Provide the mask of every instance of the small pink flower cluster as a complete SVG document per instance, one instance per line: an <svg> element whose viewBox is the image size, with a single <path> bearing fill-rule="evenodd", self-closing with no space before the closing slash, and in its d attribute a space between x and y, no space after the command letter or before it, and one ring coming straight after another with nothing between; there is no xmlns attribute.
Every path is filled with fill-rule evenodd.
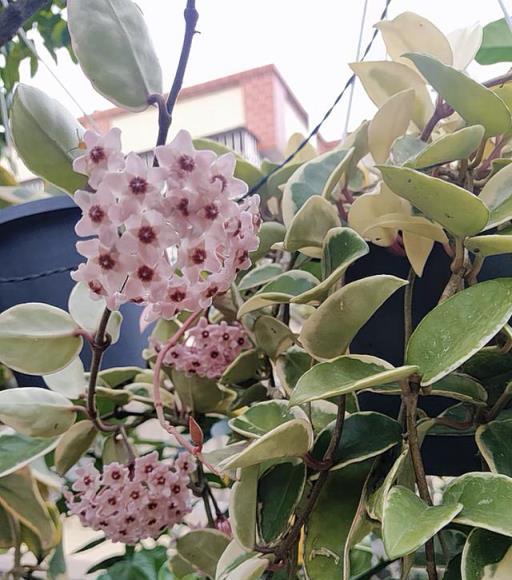
<svg viewBox="0 0 512 580"><path fill-rule="evenodd" d="M229 325L224 321L219 324L209 324L206 318L201 318L196 326L189 331L186 342L178 344L169 350L164 359L165 364L181 371L212 379L220 377L224 371L235 359L241 351L249 346L247 335L239 324Z"/></svg>
<svg viewBox="0 0 512 580"><path fill-rule="evenodd" d="M249 253L259 247L257 232L260 226L259 199L256 195L237 203L236 199L248 191L245 183L233 177L235 158L231 153L219 157L211 151L196 150L188 133L182 130L170 144L156 148L155 154L160 167L149 167L139 155L131 153L125 157L121 151L120 130L113 128L104 137L88 130L84 135L85 153L74 161L74 170L87 175L91 191L76 191L75 199L83 214L75 229L79 235L96 237L77 243L77 249L87 260L72 275L75 280L87 283L93 294L106 297L108 308L115 309L121 304L130 301L147 305L145 316L147 321L161 317L169 319L181 310L195 311L208 307L216 294L225 292L235 279L237 272L250 266Z"/></svg>
<svg viewBox="0 0 512 580"><path fill-rule="evenodd" d="M157 451L144 456L136 459L134 465L130 467L116 463L108 464L101 473L91 465L77 470L78 479L72 485L73 493L66 489L65 496L71 513L78 516L82 524L97 531L102 530L108 539L132 545L145 538L155 538L166 529L181 521L190 510L189 473L195 469L190 454L183 453L172 463L159 461Z"/></svg>

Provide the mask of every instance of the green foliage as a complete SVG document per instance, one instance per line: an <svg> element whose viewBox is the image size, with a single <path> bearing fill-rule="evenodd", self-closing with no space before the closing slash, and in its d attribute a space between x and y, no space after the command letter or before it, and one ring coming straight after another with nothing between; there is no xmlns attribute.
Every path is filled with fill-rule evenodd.
<svg viewBox="0 0 512 580"><path fill-rule="evenodd" d="M140 9L132 1L114 0L91 0L85 4L79 0L68 0L69 29L73 48L82 69L97 91L115 104L134 111L145 110L148 105L148 96L162 92L162 72Z"/></svg>
<svg viewBox="0 0 512 580"><path fill-rule="evenodd" d="M391 60L351 64L378 112L329 151L318 154L310 142L284 166L265 160L259 168L235 154L235 176L262 195L260 245L249 256L253 264L202 313L212 323L239 324L247 334L246 348L213 379L178 371L167 358L159 374L161 345L191 344L183 323L194 325L200 313L183 312L156 323L144 355L146 367L101 368L103 352L125 332L119 311L110 313L105 344L96 337L107 303L91 299L87 285L77 284L69 297L68 312L45 304L20 304L0 314L0 362L16 371L41 375L49 389L14 388L12 373L0 366L0 419L10 430L0 433L0 549L23 545L22 572L31 572L25 549L41 564L41 573L55 579L66 575L59 509L49 499L57 495L56 473L72 485L76 467L90 459L99 470L115 462L129 465L134 456L154 450L165 460L185 447L191 452L190 499L195 511L176 528L159 530L153 550L146 541L94 565L89 572L104 578L163 580L255 580L264 577L318 580L368 580L399 558L403 580L433 566L431 546L445 580L509 577L512 491L512 352L512 282L506 261L512 250L511 75L482 85L464 72L477 53L479 62L505 62L510 51L510 34L502 22L480 27L459 30L448 38L426 18L406 12L376 25ZM71 36L82 69L101 94L131 111L146 110L149 94L163 92L160 66L141 13L131 0L68 0ZM19 85L10 111L17 151L32 171L71 193L86 181L71 170L82 133L73 117L38 90ZM449 459L462 475L438 485L432 506L421 455L445 439L477 443L483 466L482 472L468 472L455 455ZM32 19L51 53L69 42L60 0L53 9L45 8ZM7 91L13 90L20 61L31 57L17 38L5 47L6 65L0 73ZM229 155L229 148L206 139L195 139L196 148ZM78 356L84 344L94 351L93 364L86 368ZM376 558L375 539L382 539L387 560ZM303 143L302 135L292 136L286 156ZM0 197L4 204L15 195L9 182ZM99 537L78 551L89 550L106 540ZM382 353L390 351L396 359L393 366ZM451 265L439 259L442 245ZM156 415L169 435L155 425ZM163 400L155 409L154 392ZM223 533L230 524L233 540Z"/></svg>

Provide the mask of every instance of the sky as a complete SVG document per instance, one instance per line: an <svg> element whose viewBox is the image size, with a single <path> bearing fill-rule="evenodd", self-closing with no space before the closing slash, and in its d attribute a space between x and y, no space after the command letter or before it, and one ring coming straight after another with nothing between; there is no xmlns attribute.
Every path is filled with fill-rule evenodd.
<svg viewBox="0 0 512 580"><path fill-rule="evenodd" d="M276 65L308 113L311 127L315 125L329 107L350 75L348 63L355 60L364 0L197 0L199 15L198 29L201 33L195 37L184 85L188 86L251 68L271 63ZM389 19L406 10L415 12L429 19L445 33L479 22L483 25L503 16L498 0L391 0ZM136 0L145 16L164 73L165 91L170 87L181 47L184 26L183 11L185 0ZM58 66L53 65L49 56L41 49L41 55L87 113L108 108L113 105L96 93L79 68L61 50ZM32 80L27 68L22 71L22 80L38 87L59 100L79 117L82 112L46 70L42 67ZM362 120L373 117L375 108L357 84L348 128L355 128ZM345 124L347 96L322 128L323 138L336 139L342 135ZM384 0L369 0L364 28L363 47L367 44L384 5ZM468 71L479 80L493 77L507 70L506 64L484 67L474 64ZM378 37L367 60L381 60L385 58L384 44ZM504 1L512 14L512 0Z"/></svg>

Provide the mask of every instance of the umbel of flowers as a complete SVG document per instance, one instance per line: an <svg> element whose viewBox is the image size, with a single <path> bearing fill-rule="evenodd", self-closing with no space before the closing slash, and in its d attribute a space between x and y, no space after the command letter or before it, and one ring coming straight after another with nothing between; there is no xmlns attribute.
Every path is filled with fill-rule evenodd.
<svg viewBox="0 0 512 580"><path fill-rule="evenodd" d="M82 524L97 531L103 531L106 537L115 542L134 544L143 539L156 537L164 530L180 522L191 509L189 483L189 475L194 469L194 463L188 453L183 453L174 461L158 461L158 453L155 451L147 455L137 458L129 465L123 465L116 462L108 464L101 473L93 465L77 468L77 479L72 486L73 491L67 490L65 496L71 513L78 516Z"/></svg>
<svg viewBox="0 0 512 580"><path fill-rule="evenodd" d="M219 378L225 370L249 344L246 333L240 324L229 325L224 321L218 324L209 324L207 319L203 317L198 322L188 333L187 339L183 342L175 345L166 352L163 361L166 365L189 374L196 374L201 377L206 377L210 379ZM154 344L158 351L161 345Z"/></svg>
<svg viewBox="0 0 512 580"><path fill-rule="evenodd" d="M231 153L219 157L211 151L196 151L188 133L181 130L171 143L156 148L155 154L159 167L150 167L136 152L124 156L121 151L120 130L113 128L104 137L88 130L84 137L85 153L74 161L74 170L87 175L91 191L78 191L74 197L84 213L75 230L81 236L95 236L77 244L78 251L88 259L73 275L74 279L87 284L93 295L105 297L109 308L116 309L125 302L134 302L146 305L145 318L149 321L159 318L170 318L181 310L198 311L211 305L213 297L228 290L238 272L250 266L249 253L258 247L257 232L260 224L258 195L239 202L235 201L247 192L247 184L233 177L235 158Z"/></svg>

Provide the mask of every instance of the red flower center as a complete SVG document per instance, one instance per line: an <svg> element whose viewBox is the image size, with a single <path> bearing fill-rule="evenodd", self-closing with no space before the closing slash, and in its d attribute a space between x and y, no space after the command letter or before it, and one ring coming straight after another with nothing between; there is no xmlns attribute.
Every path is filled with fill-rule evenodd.
<svg viewBox="0 0 512 580"><path fill-rule="evenodd" d="M97 164L106 159L106 156L104 148L100 146L96 146L91 149L89 156L92 162Z"/></svg>
<svg viewBox="0 0 512 580"><path fill-rule="evenodd" d="M184 300L186 296L186 293L180 290L175 290L174 292L169 295L170 299L175 302L180 302Z"/></svg>
<svg viewBox="0 0 512 580"><path fill-rule="evenodd" d="M98 261L99 264L102 269L107 270L112 270L116 264L116 262L113 258L110 253L104 253L99 256Z"/></svg>
<svg viewBox="0 0 512 580"><path fill-rule="evenodd" d="M206 251L202 248L197 248L192 252L191 259L194 264L203 264L206 258Z"/></svg>
<svg viewBox="0 0 512 580"><path fill-rule="evenodd" d="M105 217L105 213L102 207L98 205L92 205L89 210L88 215L92 222L97 223L101 223Z"/></svg>
<svg viewBox="0 0 512 580"><path fill-rule="evenodd" d="M149 244L153 242L156 238L156 235L154 229L150 226L141 226L138 231L138 238L141 242L145 244Z"/></svg>
<svg viewBox="0 0 512 580"><path fill-rule="evenodd" d="M210 204L209 204L204 207L205 215L207 219L212 220L216 219L219 213L219 211L216 205L217 204L212 203Z"/></svg>
<svg viewBox="0 0 512 580"><path fill-rule="evenodd" d="M144 266L139 267L137 271L137 275L140 280L144 282L149 282L153 279L154 275L154 270L148 266L146 265L142 265Z"/></svg>
<svg viewBox="0 0 512 580"><path fill-rule="evenodd" d="M137 176L132 178L129 183L129 187L132 192L137 195L146 193L148 186L146 179Z"/></svg>
<svg viewBox="0 0 512 580"><path fill-rule="evenodd" d="M195 162L193 158L190 156L185 154L180 156L178 160L178 164L181 170L189 173L193 171L195 167Z"/></svg>

